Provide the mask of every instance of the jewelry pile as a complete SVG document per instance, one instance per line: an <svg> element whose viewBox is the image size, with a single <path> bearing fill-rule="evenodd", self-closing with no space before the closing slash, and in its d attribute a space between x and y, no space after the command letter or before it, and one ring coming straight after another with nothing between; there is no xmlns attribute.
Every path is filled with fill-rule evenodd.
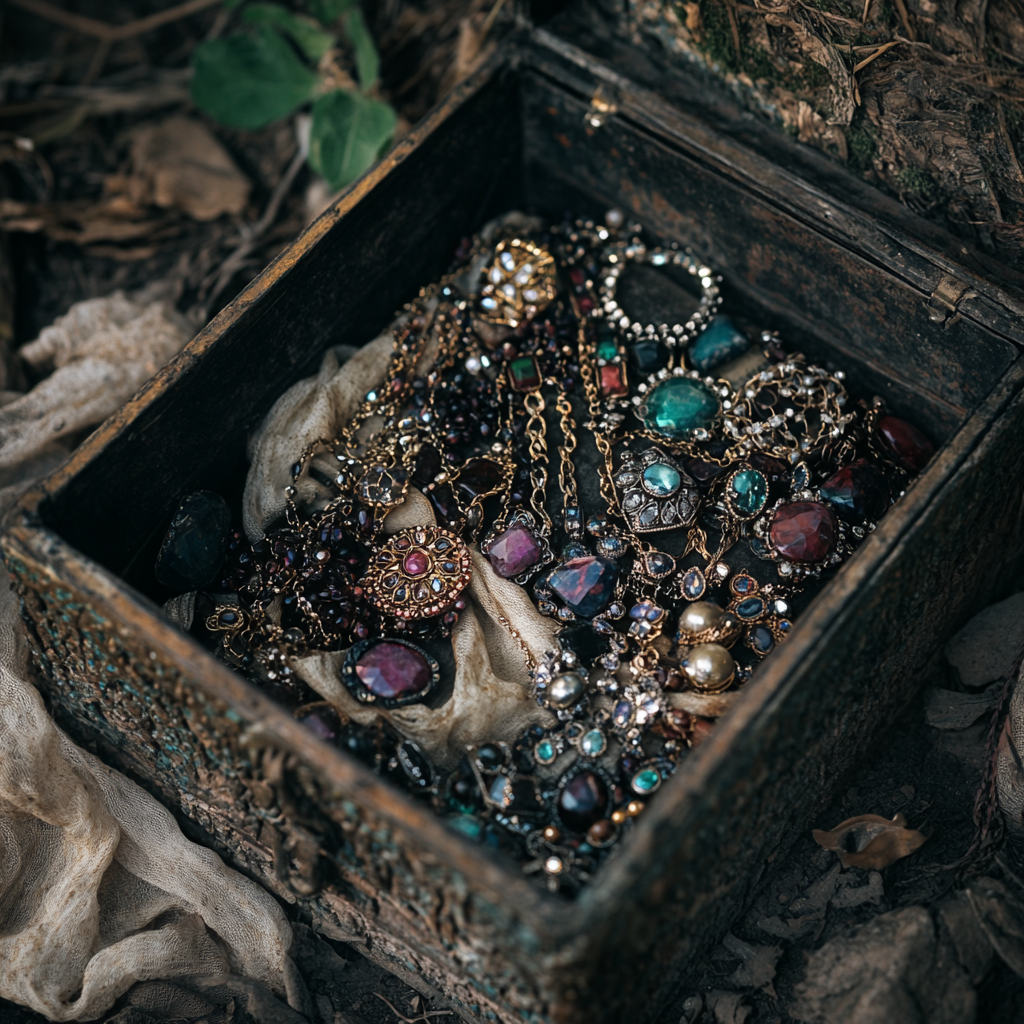
<svg viewBox="0 0 1024 1024"><path fill-rule="evenodd" d="M919 429L847 394L843 376L785 352L777 335L763 332L758 349L720 310L719 276L684 249L650 247L617 210L601 225L586 221L463 243L451 273L423 291L398 320L390 365L342 431L297 453L286 497L286 522L255 544L234 533L213 608L204 620L223 658L292 706L308 725L424 798L461 833L514 854L553 891L573 892L589 879L766 655L791 632L793 602L806 586L847 559L934 452ZM341 652L341 685L362 707L392 710L435 700L446 670L424 646L449 636L467 606L467 585L486 567L526 590L538 611L559 627L556 648L536 659L511 622L500 621L521 652L541 718L512 742L479 736L453 770L444 772L389 720L359 725L325 701L311 703L294 661L314 651ZM675 324L636 322L620 305L619 284L639 263L692 282L700 300ZM416 489L427 497L436 522L388 533L383 522ZM332 459L331 498L318 512L299 507L297 486L305 474L319 474L325 454ZM367 441L364 427L382 424Z"/></svg>

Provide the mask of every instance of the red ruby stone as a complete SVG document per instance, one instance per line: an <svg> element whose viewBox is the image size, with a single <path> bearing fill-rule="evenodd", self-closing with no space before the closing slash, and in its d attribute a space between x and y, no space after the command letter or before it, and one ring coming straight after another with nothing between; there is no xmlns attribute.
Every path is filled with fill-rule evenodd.
<svg viewBox="0 0 1024 1024"><path fill-rule="evenodd" d="M430 667L424 656L416 650L403 644L391 641L381 641L363 653L354 666L356 675L369 692L379 698L390 699L410 696L423 692L430 684L432 675Z"/></svg>
<svg viewBox="0 0 1024 1024"><path fill-rule="evenodd" d="M814 563L823 561L834 548L838 532L838 524L833 512L824 504L817 502L794 502L781 505L776 512L770 528L770 535L772 546L778 554L789 561L797 563Z"/></svg>
<svg viewBox="0 0 1024 1024"><path fill-rule="evenodd" d="M621 396L628 394L628 388L624 380L623 369L621 365L613 363L609 363L599 368L601 393L604 397Z"/></svg>
<svg viewBox="0 0 1024 1024"><path fill-rule="evenodd" d="M855 523L879 519L889 507L890 494L887 480L878 468L865 460L861 459L841 468L819 487L819 495L830 503L839 515Z"/></svg>
<svg viewBox="0 0 1024 1024"><path fill-rule="evenodd" d="M528 570L539 562L542 554L541 546L533 532L523 525L515 524L496 536L488 546L487 556L496 573L503 578L513 578Z"/></svg>
<svg viewBox="0 0 1024 1024"><path fill-rule="evenodd" d="M418 549L414 549L410 553L406 555L403 561L403 568L406 573L411 576L420 576L427 572L430 566L430 559L426 552Z"/></svg>
<svg viewBox="0 0 1024 1024"><path fill-rule="evenodd" d="M877 424L877 433L883 449L892 456L907 470L916 473L921 471L934 454L934 446L924 433L910 423L893 416L883 416Z"/></svg>

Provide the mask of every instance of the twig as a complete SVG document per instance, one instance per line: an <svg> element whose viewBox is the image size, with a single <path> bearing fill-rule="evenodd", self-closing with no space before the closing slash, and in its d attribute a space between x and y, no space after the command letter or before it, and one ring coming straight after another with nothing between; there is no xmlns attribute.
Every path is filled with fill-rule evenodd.
<svg viewBox="0 0 1024 1024"><path fill-rule="evenodd" d="M391 1004L389 1000L378 992L373 994L382 1000L394 1012L399 1019L407 1024L420 1024L420 1022L426 1022L430 1017L447 1016L454 1015L449 1011L427 1011L414 1018L406 1017Z"/></svg>
<svg viewBox="0 0 1024 1024"><path fill-rule="evenodd" d="M865 0L861 25L865 25L867 20L870 6L871 0Z"/></svg>
<svg viewBox="0 0 1024 1024"><path fill-rule="evenodd" d="M895 46L899 45L899 40L895 40L882 45L873 53L855 65L852 73L856 74L873 61L884 53Z"/></svg>
<svg viewBox="0 0 1024 1024"><path fill-rule="evenodd" d="M742 59L741 44L740 36L736 14L734 0L726 0L726 9L730 24L737 61L738 62Z"/></svg>
<svg viewBox="0 0 1024 1024"><path fill-rule="evenodd" d="M64 10L43 0L8 0L12 4L73 31L105 41L109 44L134 37L189 15L219 4L222 0L191 0L161 12L121 25L114 25Z"/></svg>
<svg viewBox="0 0 1024 1024"><path fill-rule="evenodd" d="M481 47L503 6L506 0L496 0L485 20L480 33L480 45Z"/></svg>
<svg viewBox="0 0 1024 1024"><path fill-rule="evenodd" d="M262 216L255 224L244 227L242 240L236 249L222 263L212 288L206 295L206 311L231 279L244 265L247 259L276 218L280 205L289 191L308 154L308 144L301 142L291 163L275 187Z"/></svg>
<svg viewBox="0 0 1024 1024"><path fill-rule="evenodd" d="M904 0L894 0L901 19L908 36L911 41L916 41L916 32L910 23L909 14Z"/></svg>

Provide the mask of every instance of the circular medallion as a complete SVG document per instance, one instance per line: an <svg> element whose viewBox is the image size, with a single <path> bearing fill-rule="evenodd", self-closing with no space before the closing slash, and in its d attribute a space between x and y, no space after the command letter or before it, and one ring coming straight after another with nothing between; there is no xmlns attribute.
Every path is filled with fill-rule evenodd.
<svg viewBox="0 0 1024 1024"><path fill-rule="evenodd" d="M362 703L379 705L389 708L420 702L436 687L440 677L439 665L425 650L403 639L376 638L359 642L349 650L342 668L342 679L349 691Z"/></svg>
<svg viewBox="0 0 1024 1024"><path fill-rule="evenodd" d="M447 611L456 601L471 579L472 559L468 549L455 534L436 527L415 527L400 532L389 538L372 558L363 581L366 596L384 614L407 620L429 618Z"/></svg>

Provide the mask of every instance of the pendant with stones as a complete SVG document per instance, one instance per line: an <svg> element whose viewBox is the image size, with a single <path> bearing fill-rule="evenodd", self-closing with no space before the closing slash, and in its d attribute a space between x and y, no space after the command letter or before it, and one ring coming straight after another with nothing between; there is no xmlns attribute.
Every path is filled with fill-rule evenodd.
<svg viewBox="0 0 1024 1024"><path fill-rule="evenodd" d="M728 383L700 377L696 372L686 372L678 367L674 371L662 370L637 388L642 397L636 411L647 431L673 442L686 442L692 440L708 440L723 411L722 399L730 394Z"/></svg>
<svg viewBox="0 0 1024 1024"><path fill-rule="evenodd" d="M528 511L522 509L495 524L481 542L480 549L497 575L521 585L525 583L538 571L553 560L553 554L545 532L537 523L535 517Z"/></svg>
<svg viewBox="0 0 1024 1024"><path fill-rule="evenodd" d="M341 672L343 684L360 703L391 708L422 702L436 687L440 678L439 664L425 651L406 640L384 638L360 641L348 651Z"/></svg>
<svg viewBox="0 0 1024 1024"><path fill-rule="evenodd" d="M512 239L500 242L495 250L494 262L484 271L485 281L478 304L479 316L489 322L515 328L521 323L532 319L552 302L558 292L554 257L547 251L526 240Z"/></svg>
<svg viewBox="0 0 1024 1024"><path fill-rule="evenodd" d="M675 460L657 447L652 447L639 454L627 452L614 480L619 496L620 507L634 533L650 533L691 526L696 519L700 495L695 483Z"/></svg>
<svg viewBox="0 0 1024 1024"><path fill-rule="evenodd" d="M422 526L404 530L389 538L372 557L363 580L364 591L369 600L383 613L404 620L416 620L428 618L447 612L458 600L471 579L472 560L469 550L457 535L441 528Z"/></svg>
<svg viewBox="0 0 1024 1024"><path fill-rule="evenodd" d="M790 609L787 601L782 596L776 596L775 588L770 584L763 586L748 573L736 573L728 583L732 598L727 610L736 616L746 627L744 641L747 647L760 657L764 657L774 649L776 645L788 636L792 626L789 616Z"/></svg>
<svg viewBox="0 0 1024 1024"><path fill-rule="evenodd" d="M763 473L743 463L726 478L724 493L724 503L731 514L737 519L744 521L752 519L759 515L764 508L768 497L768 482Z"/></svg>

